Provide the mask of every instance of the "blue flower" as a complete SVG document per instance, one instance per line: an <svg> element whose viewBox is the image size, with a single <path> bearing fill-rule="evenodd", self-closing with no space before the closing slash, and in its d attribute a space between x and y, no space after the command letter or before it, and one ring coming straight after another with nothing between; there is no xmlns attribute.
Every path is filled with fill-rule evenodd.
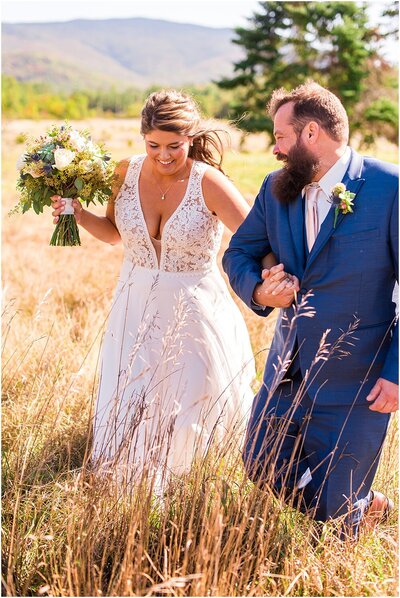
<svg viewBox="0 0 400 598"><path fill-rule="evenodd" d="M49 164L45 164L43 167L43 172L47 175L51 174L52 172L52 166Z"/></svg>

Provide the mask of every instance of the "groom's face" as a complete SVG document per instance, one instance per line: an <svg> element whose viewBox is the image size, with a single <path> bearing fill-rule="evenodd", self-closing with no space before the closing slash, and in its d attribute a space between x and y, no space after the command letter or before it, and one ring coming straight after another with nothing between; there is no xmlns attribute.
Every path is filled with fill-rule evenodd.
<svg viewBox="0 0 400 598"><path fill-rule="evenodd" d="M274 119L274 130L275 144L273 150L274 155L276 156L278 160L284 160L291 148L298 142L298 138L291 123L291 119L293 107L293 102L288 102L279 108Z"/></svg>
<svg viewBox="0 0 400 598"><path fill-rule="evenodd" d="M305 134L304 130L298 136L291 123L291 119L293 103L291 102L280 107L275 116L274 123L274 134L276 142L272 151L277 159L284 162L284 167L274 178L273 188L275 196L283 203L289 203L294 201L304 187L313 180L318 170L319 164L319 159L308 147L304 139Z"/></svg>

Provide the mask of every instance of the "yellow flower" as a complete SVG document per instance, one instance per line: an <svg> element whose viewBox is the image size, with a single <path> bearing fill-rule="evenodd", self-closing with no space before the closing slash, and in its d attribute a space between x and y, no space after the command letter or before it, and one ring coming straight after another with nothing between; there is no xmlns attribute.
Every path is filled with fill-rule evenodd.
<svg viewBox="0 0 400 598"><path fill-rule="evenodd" d="M332 195L337 196L346 191L346 188L344 184L340 182L341 183L337 183L331 190Z"/></svg>

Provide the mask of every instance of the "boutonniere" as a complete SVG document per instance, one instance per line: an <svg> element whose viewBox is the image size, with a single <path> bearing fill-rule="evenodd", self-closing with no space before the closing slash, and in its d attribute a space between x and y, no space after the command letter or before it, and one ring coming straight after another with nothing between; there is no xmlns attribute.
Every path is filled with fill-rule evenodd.
<svg viewBox="0 0 400 598"><path fill-rule="evenodd" d="M355 196L355 193L348 191L343 183L339 182L331 190L330 201L336 206L335 211L335 215L333 227L336 227L337 218L340 213L344 214L353 213L353 200Z"/></svg>

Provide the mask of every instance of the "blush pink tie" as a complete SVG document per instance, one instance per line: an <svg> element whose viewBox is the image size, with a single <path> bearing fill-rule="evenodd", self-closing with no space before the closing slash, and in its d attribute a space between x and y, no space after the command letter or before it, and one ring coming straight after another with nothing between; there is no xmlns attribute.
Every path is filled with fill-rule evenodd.
<svg viewBox="0 0 400 598"><path fill-rule="evenodd" d="M309 252L314 244L314 243L319 231L318 204L318 194L320 190L320 186L314 183L307 186L306 189L306 227L307 241Z"/></svg>

